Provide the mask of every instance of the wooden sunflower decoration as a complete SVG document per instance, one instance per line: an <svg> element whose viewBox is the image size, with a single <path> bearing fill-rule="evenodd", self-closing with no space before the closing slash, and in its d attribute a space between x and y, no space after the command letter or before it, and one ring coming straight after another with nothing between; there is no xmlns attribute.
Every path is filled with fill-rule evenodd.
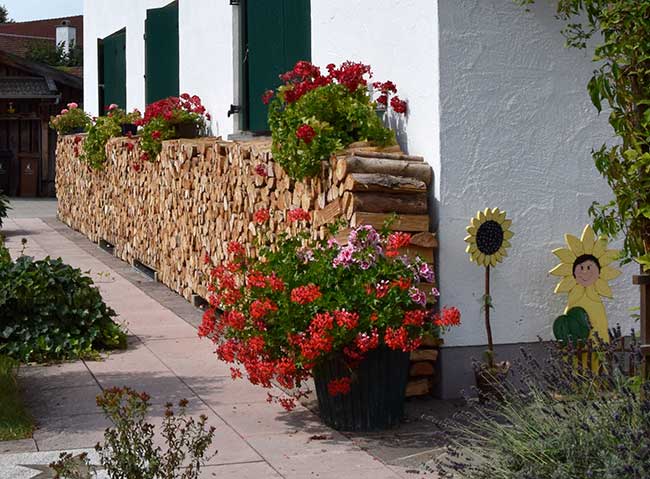
<svg viewBox="0 0 650 479"><path fill-rule="evenodd" d="M487 341L487 365L489 369L494 370L496 366L494 360L494 349L490 321L490 310L492 306L492 300L490 294L490 268L495 266L507 256L507 249L512 246L509 241L513 236L513 232L509 229L513 221L506 218L506 213L497 208L487 208L483 211L479 211L471 220L471 224L467 228L468 236L464 239L468 244L466 251L470 256L470 261L475 262L480 266L485 267L485 293L483 298Z"/></svg>
<svg viewBox="0 0 650 479"><path fill-rule="evenodd" d="M603 341L609 341L608 321L602 297L612 298L612 290L607 282L619 277L622 272L610 266L618 257L620 251L613 249L608 249L608 240L604 237L597 238L591 226L587 225L584 229L580 238L569 234L564 235L568 247L555 249L553 253L560 259L561 263L550 271L551 274L562 278L555 288L555 294L568 293L568 302L565 314L557 319L554 325L554 331L557 339L564 340L566 331L573 331L576 321L568 322L571 318L579 313L581 308L586 314L592 333L588 335L593 338L597 335ZM584 331L582 334L574 333L571 339L586 339Z"/></svg>
<svg viewBox="0 0 650 479"><path fill-rule="evenodd" d="M470 225L466 228L469 235L464 239L468 244L466 251L470 256L470 260L477 263L479 266L492 267L501 262L507 255L507 248L511 247L509 240L513 237L513 233L509 229L513 221L506 218L506 213L497 208L487 208L483 211L478 212L476 216L471 219Z"/></svg>

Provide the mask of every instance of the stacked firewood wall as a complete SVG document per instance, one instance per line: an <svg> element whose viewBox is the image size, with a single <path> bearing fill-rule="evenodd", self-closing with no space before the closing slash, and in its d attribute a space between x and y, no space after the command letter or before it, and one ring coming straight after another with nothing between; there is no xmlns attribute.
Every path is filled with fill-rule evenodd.
<svg viewBox="0 0 650 479"><path fill-rule="evenodd" d="M127 262L142 264L156 272L157 279L189 300L194 296L207 297L208 266L202 260L207 251L215 265L227 258L227 243L233 239L252 249L259 227L253 220L253 212L266 207L271 211L270 229L274 232L295 232L296 225L285 222L286 211L300 207L313 213L312 235L325 237L328 223L344 218L350 228L339 233L339 240L346 238L349 229L365 223L381 228L387 219L392 219L391 229L413 233L412 243L405 252L433 263L436 240L429 230L428 188L432 179L431 167L420 157L405 155L396 148L379 150L366 144L356 144L323 164L321 176L294 182L273 160L268 139L233 142L213 138L166 141L158 161L141 163L137 139L115 138L107 144L108 162L103 170L92 170L77 158L83 147L83 136L60 137L57 147L57 172L56 181L59 219L92 240L113 246L115 255ZM408 395L426 394L431 391L437 355L436 344L428 344L430 349L414 352Z"/></svg>

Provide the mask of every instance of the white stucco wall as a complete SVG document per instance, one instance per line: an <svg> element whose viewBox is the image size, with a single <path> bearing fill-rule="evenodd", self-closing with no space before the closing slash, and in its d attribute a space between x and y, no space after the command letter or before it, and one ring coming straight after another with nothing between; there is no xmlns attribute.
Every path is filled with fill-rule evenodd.
<svg viewBox="0 0 650 479"><path fill-rule="evenodd" d="M180 92L199 95L213 118L212 125L213 134L225 136L232 132L233 118L226 118L226 113L233 100L232 49L232 6L227 2L216 2L209 0L180 0L179 5L179 46ZM126 27L127 86L127 109L139 108L143 112L145 107L145 62L144 25L147 9L162 7L169 4L171 0L84 0L84 108L93 115L98 115L98 101L97 40Z"/></svg>
<svg viewBox="0 0 650 479"><path fill-rule="evenodd" d="M311 0L312 27L312 62L324 68L329 62L338 64L346 60L363 62L372 65L375 80L392 80L398 86L398 95L408 101L408 116L394 127L399 131L398 138L402 147L410 153L424 156L434 166L436 186L439 180L440 162L439 146L437 2L418 0L376 0L372 2L361 0Z"/></svg>
<svg viewBox="0 0 650 479"><path fill-rule="evenodd" d="M445 338L447 346L484 344L486 340L480 308L484 276L482 270L468 262L464 249L465 226L478 209L496 206L505 209L513 220L513 246L506 261L494 271L492 293L495 309L492 314L494 339L498 343L531 342L539 335L550 339L552 321L565 308L565 299L552 294L557 279L546 273L557 263L550 250L563 245L563 233L579 234L589 219L587 209L594 200L607 200L611 193L593 165L590 150L613 137L604 115L598 116L588 97L586 85L593 69L590 52L564 49L560 23L553 18L552 2L538 2L528 14L508 0L439 0L440 13L441 191L439 198L440 282L444 304L459 305L463 314L463 325ZM628 308L638 303L638 292L630 285L633 266L613 284L616 300L606 302L611 325L619 321L628 329L631 325Z"/></svg>

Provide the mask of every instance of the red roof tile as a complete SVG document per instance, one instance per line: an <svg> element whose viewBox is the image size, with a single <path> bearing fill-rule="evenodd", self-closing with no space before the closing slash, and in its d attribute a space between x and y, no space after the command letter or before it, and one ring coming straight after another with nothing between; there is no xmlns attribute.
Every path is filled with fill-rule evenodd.
<svg viewBox="0 0 650 479"><path fill-rule="evenodd" d="M56 27L61 24L63 20L68 20L71 26L76 27L77 44L83 47L83 15L64 17L24 22L0 24L0 34L8 34L31 37L36 37L56 39Z"/></svg>

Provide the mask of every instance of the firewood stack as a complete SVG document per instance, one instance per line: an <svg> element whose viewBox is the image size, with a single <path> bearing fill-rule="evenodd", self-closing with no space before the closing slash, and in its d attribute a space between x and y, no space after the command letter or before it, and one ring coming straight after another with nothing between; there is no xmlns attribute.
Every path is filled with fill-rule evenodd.
<svg viewBox="0 0 650 479"><path fill-rule="evenodd" d="M137 139L117 138L110 140L107 146L108 161L103 171L92 170L77 158L83 147L83 141L73 135L60 138L57 147L57 187L59 219L91 240L112 245L116 256L132 264L138 262L157 272L157 279L189 300L194 296L207 297L208 266L202 260L207 252L215 265L226 259L228 241L239 241L251 252L259 226L253 220L253 212L266 207L271 211L270 230L275 233L295 233L297 226L285 220L287 211L298 206L312 213L312 236L326 237L328 224L342 217L350 227L339 232L338 239L344 241L350 228L367 223L381 229L387 219L392 219L390 229L413 233L412 243L404 252L410 255L417 255L433 265L436 239L429 231L428 188L432 180L432 170L422 157L405 155L396 147L381 150L364 143L353 144L344 152L323 163L321 176L300 181L293 181L272 158L269 139L234 142L213 138L166 141L158 161L141 163ZM408 395L417 395L430 393L437 349L414 351Z"/></svg>

